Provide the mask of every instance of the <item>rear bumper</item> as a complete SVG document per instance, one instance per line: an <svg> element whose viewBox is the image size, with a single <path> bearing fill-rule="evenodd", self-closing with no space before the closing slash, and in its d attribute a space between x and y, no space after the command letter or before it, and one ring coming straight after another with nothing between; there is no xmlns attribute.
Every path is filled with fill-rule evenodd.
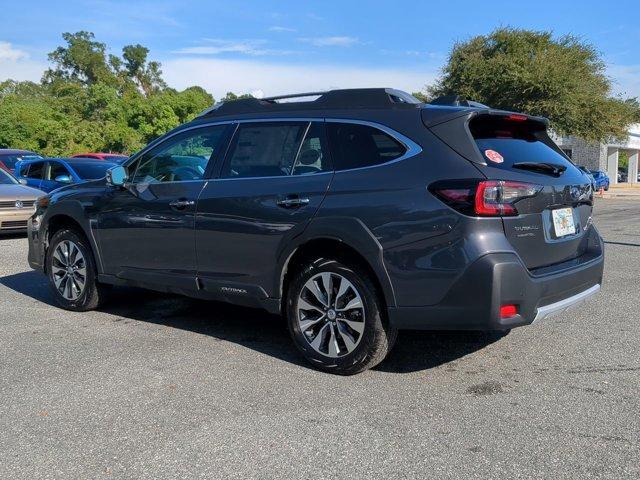
<svg viewBox="0 0 640 480"><path fill-rule="evenodd" d="M601 239L596 248L579 258L554 267L552 271L545 269L544 274L534 275L526 269L517 255L513 253L500 253L488 254L476 260L454 284L443 300L437 305L421 307L393 307L388 309L390 324L400 329L437 330L505 330L526 325L563 312L582 303L599 291L603 276L604 258ZM500 306L515 303L519 314L505 319L500 318Z"/></svg>

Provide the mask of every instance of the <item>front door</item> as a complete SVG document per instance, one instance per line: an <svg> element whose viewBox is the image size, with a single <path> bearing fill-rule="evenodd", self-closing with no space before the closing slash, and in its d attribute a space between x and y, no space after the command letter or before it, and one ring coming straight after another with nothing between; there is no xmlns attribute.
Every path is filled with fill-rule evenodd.
<svg viewBox="0 0 640 480"><path fill-rule="evenodd" d="M204 289L232 301L243 303L242 296L273 296L272 286L278 255L291 240L302 232L321 205L333 176L324 134L324 122L307 122L276 121L270 122L240 123L232 140L226 160L217 178L206 185L199 199L196 220L196 241L199 277Z"/></svg>
<svg viewBox="0 0 640 480"><path fill-rule="evenodd" d="M128 168L131 180L124 188L114 188L104 197L99 216L99 237L101 258L105 272L125 279L189 290L195 288L195 246L194 219L198 197L205 185L211 167L224 145L228 126L218 125L188 130L170 137L140 157Z"/></svg>

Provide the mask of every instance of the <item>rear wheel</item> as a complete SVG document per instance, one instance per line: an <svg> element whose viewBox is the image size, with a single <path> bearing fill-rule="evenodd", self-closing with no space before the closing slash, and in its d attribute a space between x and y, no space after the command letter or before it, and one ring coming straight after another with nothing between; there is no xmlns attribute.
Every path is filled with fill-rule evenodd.
<svg viewBox="0 0 640 480"><path fill-rule="evenodd" d="M383 311L377 290L367 273L332 259L317 259L296 275L289 286L287 293L287 318L290 331L295 344L311 364L320 369L342 375L355 374L375 366L383 360L391 349L398 333L383 320Z"/></svg>
<svg viewBox="0 0 640 480"><path fill-rule="evenodd" d="M50 286L57 302L62 308L74 311L86 311L96 309L104 300L108 290L107 286L99 284L96 280L97 272L91 248L84 236L71 229L62 229L54 234L48 249L47 260L47 270Z"/></svg>

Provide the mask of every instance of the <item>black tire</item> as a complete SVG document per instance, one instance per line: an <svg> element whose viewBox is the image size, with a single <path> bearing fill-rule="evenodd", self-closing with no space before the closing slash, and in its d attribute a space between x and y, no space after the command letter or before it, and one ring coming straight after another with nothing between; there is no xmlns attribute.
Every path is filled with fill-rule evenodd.
<svg viewBox="0 0 640 480"><path fill-rule="evenodd" d="M340 375L353 375L373 367L381 362L391 350L397 337L397 330L389 326L385 319L385 312L383 308L379 292L367 273L358 267L348 266L336 260L324 258L320 258L312 262L305 268L295 274L287 288L286 301L286 313L288 326L294 343L310 364L321 370ZM347 279L358 291L362 300L365 318L363 332L358 344L352 351L336 358L324 355L312 348L309 341L300 328L296 311L298 302L298 298L307 281L320 273L326 272L335 273Z"/></svg>
<svg viewBox="0 0 640 480"><path fill-rule="evenodd" d="M108 285L104 285L97 282L97 271L92 250L85 236L72 229L65 228L56 232L52 238L47 252L46 267L47 274L52 292L59 306L67 310L79 312L94 310L103 304L110 289ZM84 257L86 267L86 274L84 288L82 292L77 299L71 300L64 297L60 291L56 287L53 276L53 263L54 259L53 255L58 245L65 241L69 241L74 243L78 248Z"/></svg>

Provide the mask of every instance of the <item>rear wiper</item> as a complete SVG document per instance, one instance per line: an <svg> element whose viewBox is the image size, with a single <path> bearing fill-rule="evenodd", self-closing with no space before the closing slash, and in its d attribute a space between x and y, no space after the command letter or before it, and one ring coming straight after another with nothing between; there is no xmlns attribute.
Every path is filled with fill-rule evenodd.
<svg viewBox="0 0 640 480"><path fill-rule="evenodd" d="M535 171L540 173L549 174L558 177L565 171L567 167L563 165L548 163L540 162L542 163L532 162L519 162L512 164L513 168Z"/></svg>

